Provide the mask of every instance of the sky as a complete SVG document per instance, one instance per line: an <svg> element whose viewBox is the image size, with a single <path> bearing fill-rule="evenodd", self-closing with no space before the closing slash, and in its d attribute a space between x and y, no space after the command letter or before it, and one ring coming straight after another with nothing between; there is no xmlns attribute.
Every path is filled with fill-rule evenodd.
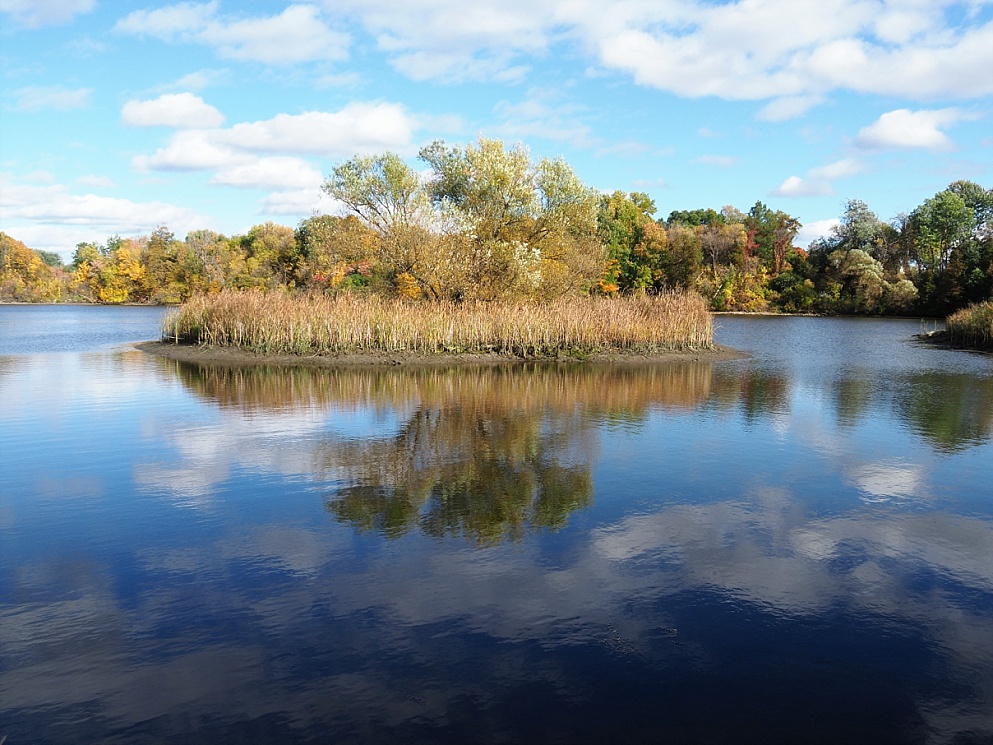
<svg viewBox="0 0 993 745"><path fill-rule="evenodd" d="M962 178L993 187L993 0L328 0L297 4L257 0L166 3L87 0L0 0L0 230L30 246L71 258L76 243L140 236L164 225L179 237L203 227L234 236L267 221L292 226L315 214L342 212L319 188L337 164L357 154L398 153L419 168L418 149L438 139L463 146L482 136L527 145L533 158L564 157L585 183L603 192L647 192L663 219L672 211L732 205L746 212L758 200L803 222L798 246L830 231L850 198L863 200L882 220L890 220Z"/></svg>

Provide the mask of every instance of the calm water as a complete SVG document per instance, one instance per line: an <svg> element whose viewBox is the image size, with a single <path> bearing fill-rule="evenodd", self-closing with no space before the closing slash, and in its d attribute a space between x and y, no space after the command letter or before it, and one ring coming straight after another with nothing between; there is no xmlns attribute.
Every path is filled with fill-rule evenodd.
<svg viewBox="0 0 993 745"><path fill-rule="evenodd" d="M161 309L0 307L0 734L9 743L435 743L440 742L993 743L993 357L913 346L918 321L721 317L718 341L753 353L748 360L636 368L542 367L454 370L279 371L202 368L151 358L127 347L127 342L156 336Z"/></svg>

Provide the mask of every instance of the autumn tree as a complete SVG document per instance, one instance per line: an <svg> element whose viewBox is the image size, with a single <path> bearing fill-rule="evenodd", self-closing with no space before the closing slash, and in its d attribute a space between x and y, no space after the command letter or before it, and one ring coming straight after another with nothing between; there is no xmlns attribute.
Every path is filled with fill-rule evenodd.
<svg viewBox="0 0 993 745"><path fill-rule="evenodd" d="M431 211L429 196L417 172L393 152L375 156L356 156L336 166L321 190L341 203L377 235L377 259L401 294L439 296L438 245L433 231L434 217Z"/></svg>
<svg viewBox="0 0 993 745"><path fill-rule="evenodd" d="M420 151L431 172L423 184L417 172L394 154L358 156L335 167L323 189L377 234L377 259L400 295L458 299L467 298L489 299L507 295L530 294L548 296L585 288L594 282L602 270L603 251L596 232L597 194L584 185L564 161L544 159L534 164L521 145L507 150L500 141L482 139L476 144L455 148L438 141Z"/></svg>
<svg viewBox="0 0 993 745"><path fill-rule="evenodd" d="M471 270L461 294L487 298L517 294L554 295L588 288L601 273L604 250L597 234L598 194L584 184L564 160L546 158L533 163L526 148L520 144L507 150L501 141L482 138L475 144L449 147L440 140L421 150L420 156L431 169L427 187L433 205L439 211L444 231Z"/></svg>
<svg viewBox="0 0 993 745"><path fill-rule="evenodd" d="M301 221L295 234L301 257L298 269L298 280L302 286L334 290L345 287L363 286L368 283L377 259L379 237L375 230L354 215L343 216L318 215Z"/></svg>
<svg viewBox="0 0 993 745"><path fill-rule="evenodd" d="M62 295L62 284L55 272L40 253L0 231L0 300L22 302L50 302L60 299Z"/></svg>

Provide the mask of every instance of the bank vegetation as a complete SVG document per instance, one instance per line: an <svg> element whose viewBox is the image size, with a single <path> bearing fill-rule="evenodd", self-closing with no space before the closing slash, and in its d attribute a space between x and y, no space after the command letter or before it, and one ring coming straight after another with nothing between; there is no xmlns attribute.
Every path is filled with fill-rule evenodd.
<svg viewBox="0 0 993 745"><path fill-rule="evenodd" d="M993 301L988 301L971 305L952 314L946 320L946 328L948 340L953 345L978 349L993 350Z"/></svg>

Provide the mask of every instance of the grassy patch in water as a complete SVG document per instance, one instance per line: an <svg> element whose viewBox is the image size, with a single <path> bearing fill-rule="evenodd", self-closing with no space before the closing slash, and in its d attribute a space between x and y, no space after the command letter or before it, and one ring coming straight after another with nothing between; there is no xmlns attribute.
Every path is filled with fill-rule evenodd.
<svg viewBox="0 0 993 745"><path fill-rule="evenodd" d="M993 350L993 300L971 305L949 316L946 320L946 328L949 341L955 345L989 350Z"/></svg>
<svg viewBox="0 0 993 745"><path fill-rule="evenodd" d="M166 319L162 338L180 343L238 348L267 355L337 355L370 353L467 354L494 353L526 358L567 356L579 359L591 354L617 352L645 353L713 348L713 323L704 301L694 293L677 293L626 298L583 297L544 302L412 302L367 295L290 295L254 292L226 292L192 298Z"/></svg>

